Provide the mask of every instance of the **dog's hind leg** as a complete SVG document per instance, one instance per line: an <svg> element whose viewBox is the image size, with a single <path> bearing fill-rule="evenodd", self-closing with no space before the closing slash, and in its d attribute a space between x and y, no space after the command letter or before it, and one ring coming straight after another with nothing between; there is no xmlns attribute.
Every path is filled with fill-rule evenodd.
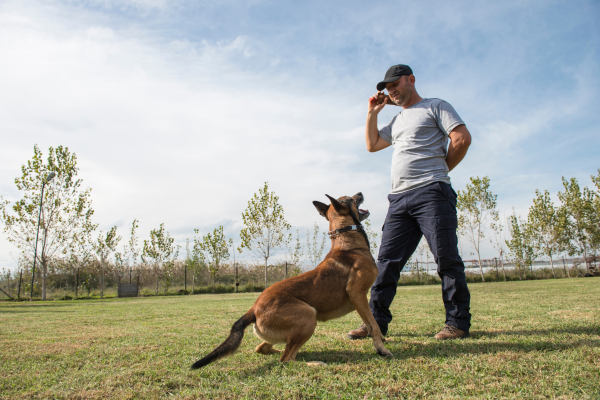
<svg viewBox="0 0 600 400"><path fill-rule="evenodd" d="M294 361L297 354L302 345L308 341L314 332L317 324L315 309L307 305L304 309L296 311L297 323L290 331L285 349L280 360L281 362Z"/></svg>
<svg viewBox="0 0 600 400"><path fill-rule="evenodd" d="M255 348L255 352L262 354L268 355L276 353L280 353L282 351L274 349L272 344L265 342L263 342Z"/></svg>

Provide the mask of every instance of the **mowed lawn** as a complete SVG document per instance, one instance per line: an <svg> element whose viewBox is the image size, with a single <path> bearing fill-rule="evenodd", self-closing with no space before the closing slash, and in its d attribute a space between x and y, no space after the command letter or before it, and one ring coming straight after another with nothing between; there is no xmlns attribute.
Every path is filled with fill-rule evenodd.
<svg viewBox="0 0 600 400"><path fill-rule="evenodd" d="M210 398L428 398L600 398L600 278L570 279L478 284L471 284L473 322L471 339L441 343L432 337L444 324L440 286L400 287L393 306L394 317L386 346L396 357L384 359L376 355L371 341L349 341L345 333L361 323L356 312L340 319L319 324L314 335L299 352L296 363L280 364L277 355L258 355L252 351L260 342L248 327L241 349L233 356L196 371L188 369L192 363L209 352L226 337L233 322L251 307L258 294L203 295L174 297L21 303L0 302L0 399L53 398L83 399L168 398L179 399ZM306 361L325 361L325 367L306 366Z"/></svg>

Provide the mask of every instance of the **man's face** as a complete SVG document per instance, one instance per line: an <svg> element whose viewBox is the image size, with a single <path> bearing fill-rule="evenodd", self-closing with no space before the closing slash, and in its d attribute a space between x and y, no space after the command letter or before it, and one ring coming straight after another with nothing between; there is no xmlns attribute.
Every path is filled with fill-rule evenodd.
<svg viewBox="0 0 600 400"><path fill-rule="evenodd" d="M411 97L413 87L410 83L409 76L405 75L393 82L386 84L386 88L390 97L397 105L401 105Z"/></svg>

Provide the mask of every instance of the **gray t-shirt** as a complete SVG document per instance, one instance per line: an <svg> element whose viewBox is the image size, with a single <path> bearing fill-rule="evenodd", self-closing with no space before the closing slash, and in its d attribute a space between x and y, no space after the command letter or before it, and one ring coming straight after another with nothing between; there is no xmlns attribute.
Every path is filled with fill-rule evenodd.
<svg viewBox="0 0 600 400"><path fill-rule="evenodd" d="M450 184L449 170L445 160L449 141L449 133L456 127L464 123L451 105L444 100L432 98L423 100L409 107L404 109L379 131L379 136L393 146L393 152L391 172L392 194L401 193L439 181Z"/></svg>

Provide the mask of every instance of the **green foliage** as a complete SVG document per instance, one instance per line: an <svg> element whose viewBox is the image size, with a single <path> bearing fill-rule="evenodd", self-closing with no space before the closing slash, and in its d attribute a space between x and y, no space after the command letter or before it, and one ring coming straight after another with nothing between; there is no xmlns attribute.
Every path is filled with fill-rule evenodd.
<svg viewBox="0 0 600 400"><path fill-rule="evenodd" d="M457 194L457 208L459 213L458 224L458 230L459 234L463 235L474 248L478 258L482 280L484 280L480 251L481 240L485 238L485 233L491 226L494 222L498 221L497 200L497 196L492 193L490 189L490 181L488 177L470 177L471 183L466 185L466 191L459 190Z"/></svg>
<svg viewBox="0 0 600 400"><path fill-rule="evenodd" d="M550 258L552 270L555 277L553 256L561 250L563 238L566 232L566 216L563 209L556 208L553 203L547 190L542 193L536 189L536 198L533 199L533 204L529 209L527 225L529 229L529 234L532 240L532 244L537 254L542 254Z"/></svg>
<svg viewBox="0 0 600 400"><path fill-rule="evenodd" d="M4 231L9 242L15 244L23 253L33 258L36 241L38 218L40 219L40 232L37 258L42 267L43 284L42 295L44 299L46 294L45 279L48 266L50 262L69 253L70 247L78 245L76 237L85 237L98 226L91 222L92 212L90 195L91 189L81 190L82 179L77 179L77 156L64 146L50 147L48 156L45 162L39 147L35 145L33 158L21 167L22 175L14 180L17 188L24 196L12 205L0 195L0 219L4 225ZM55 178L45 185L43 203L40 216L40 204L42 187L46 179L52 172L56 174Z"/></svg>
<svg viewBox="0 0 600 400"><path fill-rule="evenodd" d="M268 182L265 182L263 188L259 189L259 194L255 193L249 202L247 207L242 216L243 222L246 227L241 230L240 237L242 242L239 249L240 253L246 248L251 251L257 256L263 259L265 264L265 287L267 287L267 270L268 260L276 251L279 248L286 245L290 237L285 234L291 227L285 219L283 208L279 203L279 197L273 192L269 192Z"/></svg>
<svg viewBox="0 0 600 400"><path fill-rule="evenodd" d="M117 227L113 226L107 233L105 237L102 231L100 231L97 239L92 245L96 254L97 254L101 268L101 298L104 294L104 270L108 261L109 256L115 251L118 244L122 237L117 235Z"/></svg>
<svg viewBox="0 0 600 400"><path fill-rule="evenodd" d="M301 262L304 255L303 248L300 241L299 230L297 230L297 234L295 244L292 248L290 244L292 241L292 235L290 234L286 244L287 252L286 258L291 265L291 266L299 268Z"/></svg>
<svg viewBox="0 0 600 400"><path fill-rule="evenodd" d="M158 286L159 272L162 266L168 265L167 267L172 266L171 262L174 261L178 254L178 251L173 244L174 240L169 233L165 231L163 222L158 229L151 230L149 240L144 240L144 243L142 255L142 260L146 263L148 259L152 261L152 266L155 271L156 279L156 288L155 293L158 294ZM166 275L167 283L170 283L170 277Z"/></svg>
<svg viewBox="0 0 600 400"><path fill-rule="evenodd" d="M186 241L186 256L185 263L188 270L192 272L192 287L191 294L195 294L195 280L196 274L200 272L205 265L202 260L201 247L201 241L196 237L194 239L194 245L190 251L190 246L189 237ZM198 231L196 228L195 230L194 230L197 236Z"/></svg>
<svg viewBox="0 0 600 400"><path fill-rule="evenodd" d="M565 232L563 246L570 255L578 253L583 255L586 262L586 267L589 273L589 268L587 260L588 254L600 240L598 239L600 219L594 208L595 194L585 186L582 192L576 178L572 178L568 180L563 177L564 192L559 192L558 196L561 202L564 213Z"/></svg>
<svg viewBox="0 0 600 400"><path fill-rule="evenodd" d="M223 261L228 260L230 256L228 247L232 245L232 239L227 240L223 231L223 226L220 226L214 229L213 234L209 233L203 237L198 247L200 251L200 256L209 268L213 283L213 291L214 289L216 276ZM199 230L195 230L196 234Z"/></svg>
<svg viewBox="0 0 600 400"><path fill-rule="evenodd" d="M511 238L505 242L509 250L509 255L515 264L517 269L519 272L519 279L521 279L521 273L524 274L527 266L532 266L532 263L535 257L535 248L530 234L531 230L528 226L526 222L522 221L514 212L508 219L508 226Z"/></svg>
<svg viewBox="0 0 600 400"><path fill-rule="evenodd" d="M325 248L327 236L325 232L320 235L320 230L318 225L315 221L313 234L311 240L309 231L307 229L306 244L306 252L312 267L312 268L316 268L322 260L323 253Z"/></svg>
<svg viewBox="0 0 600 400"><path fill-rule="evenodd" d="M377 258L377 251L380 241L380 235L377 231L373 230L370 221L367 219L362 222L370 244L370 251L374 258Z"/></svg>

